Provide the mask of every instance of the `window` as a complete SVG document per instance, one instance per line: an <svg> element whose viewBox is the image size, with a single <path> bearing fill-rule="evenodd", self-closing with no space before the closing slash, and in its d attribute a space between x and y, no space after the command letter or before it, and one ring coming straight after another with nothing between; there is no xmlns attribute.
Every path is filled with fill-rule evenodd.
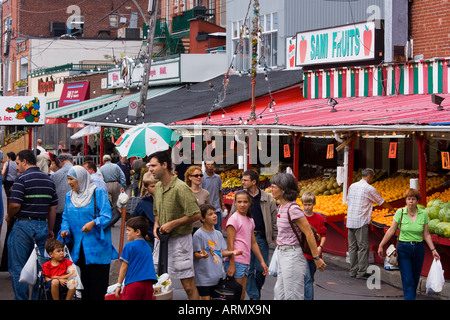
<svg viewBox="0 0 450 320"><path fill-rule="evenodd" d="M258 47L258 56L264 58L264 62L270 67L277 66L278 54L277 56L278 48L278 12L260 15L260 25L262 30L261 41ZM236 21L232 22L232 31L233 53L236 53L233 64L237 68L242 71L246 71L250 69L251 65L251 18L248 18L247 22L244 27L243 20ZM242 34L242 41L240 38L241 31L243 27L245 28Z"/></svg>
<svg viewBox="0 0 450 320"><path fill-rule="evenodd" d="M21 57L20 60L20 80L27 80L28 70L28 56L24 57Z"/></svg>

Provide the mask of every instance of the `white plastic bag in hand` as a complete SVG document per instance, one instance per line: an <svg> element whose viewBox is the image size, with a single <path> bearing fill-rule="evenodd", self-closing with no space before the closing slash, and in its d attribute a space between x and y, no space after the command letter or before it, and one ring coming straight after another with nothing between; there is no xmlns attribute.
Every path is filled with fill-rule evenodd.
<svg viewBox="0 0 450 320"><path fill-rule="evenodd" d="M445 282L444 273L441 262L442 261L434 259L430 269L429 272L426 283L426 293L429 294L438 293L442 291Z"/></svg>
<svg viewBox="0 0 450 320"><path fill-rule="evenodd" d="M278 255L278 250L276 247L275 249L271 259L269 266L269 275L271 275L275 277L277 276L278 262L278 258L277 253Z"/></svg>
<svg viewBox="0 0 450 320"><path fill-rule="evenodd" d="M38 260L36 249L37 251L37 245L35 244L33 249L26 263L21 272L19 280L20 283L24 283L29 285L33 285L36 283L37 277L37 258Z"/></svg>

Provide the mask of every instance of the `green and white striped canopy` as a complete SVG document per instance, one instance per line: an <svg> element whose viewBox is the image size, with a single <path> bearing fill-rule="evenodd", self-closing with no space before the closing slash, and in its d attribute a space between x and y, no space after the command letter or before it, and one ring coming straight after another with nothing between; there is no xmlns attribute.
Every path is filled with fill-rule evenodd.
<svg viewBox="0 0 450 320"><path fill-rule="evenodd" d="M158 151L164 151L175 145L181 137L181 135L170 129L161 123L149 123L147 124L141 124L129 129L125 132L122 135L115 143L116 148L121 156L129 158L135 156L140 157L144 157Z"/></svg>

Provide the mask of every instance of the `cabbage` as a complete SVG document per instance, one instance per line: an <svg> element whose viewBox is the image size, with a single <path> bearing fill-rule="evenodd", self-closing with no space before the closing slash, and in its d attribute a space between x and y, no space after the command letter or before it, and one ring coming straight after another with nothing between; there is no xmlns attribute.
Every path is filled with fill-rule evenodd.
<svg viewBox="0 0 450 320"><path fill-rule="evenodd" d="M436 228L437 224L441 222L439 219L434 219L430 221L429 220L428 226L430 234L431 233L436 234Z"/></svg>

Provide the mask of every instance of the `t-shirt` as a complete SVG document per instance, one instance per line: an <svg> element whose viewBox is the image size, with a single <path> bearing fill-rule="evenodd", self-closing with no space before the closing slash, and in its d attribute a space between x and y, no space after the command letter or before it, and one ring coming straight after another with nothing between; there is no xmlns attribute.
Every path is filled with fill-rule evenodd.
<svg viewBox="0 0 450 320"><path fill-rule="evenodd" d="M234 250L242 250L242 255L238 255L234 257L234 261L244 264L249 264L251 256L251 243L252 233L255 227L253 219L238 213L236 212L230 216L227 222L226 226L233 226L236 232L234 243Z"/></svg>
<svg viewBox="0 0 450 320"><path fill-rule="evenodd" d="M157 282L157 278L153 262L152 253L151 249L147 242L143 239L139 239L129 242L124 246L120 259L128 264L127 272L125 278L125 285L135 282L147 280L152 280L154 284Z"/></svg>
<svg viewBox="0 0 450 320"><path fill-rule="evenodd" d="M174 176L166 189L164 189L160 180L156 185L154 192L154 207L153 205L154 215L159 217L159 225L181 218L185 216L191 217L195 214L200 212L199 206L192 190L188 187L186 183ZM186 225L179 226L172 230L172 237L189 234L193 232L192 224L188 224Z"/></svg>
<svg viewBox="0 0 450 320"><path fill-rule="evenodd" d="M73 262L67 259L63 259L59 264L55 266L51 264L51 260L46 262L42 265L42 273L46 276L50 278L56 276L62 276L68 274L67 270L73 263Z"/></svg>
<svg viewBox="0 0 450 320"><path fill-rule="evenodd" d="M277 222L278 233L277 238L277 245L282 246L299 245L299 242L292 228L288 218L288 208L290 207L289 211L291 218L291 220L295 223L294 220L305 217L304 212L296 202L288 202L283 206L280 205L278 209ZM302 235L300 228L296 225L295 225L296 231L297 229L297 234Z"/></svg>
<svg viewBox="0 0 450 320"><path fill-rule="evenodd" d="M222 250L227 250L227 245L221 232L217 230L209 231L199 228L193 236L193 248L194 252L198 252L205 250L209 255L207 259L194 259L195 281L196 285L201 286L212 286L217 285L219 281L223 276Z"/></svg>
<svg viewBox="0 0 450 320"><path fill-rule="evenodd" d="M399 241L419 241L417 242L423 241L423 233L424 225L428 223L428 217L427 213L423 210L418 208L418 212L415 220L413 223L409 216L406 208L402 208L397 210L394 216L394 220L400 225L400 220L403 209L403 218L401 224L401 229L399 239Z"/></svg>
<svg viewBox="0 0 450 320"><path fill-rule="evenodd" d="M215 173L214 172L213 176L210 176L205 172L202 182L201 186L202 188L207 190L210 194L210 203L216 208L216 212L222 211L221 210L221 202L219 193L222 189L222 181L219 175Z"/></svg>
<svg viewBox="0 0 450 320"><path fill-rule="evenodd" d="M313 212L313 216L309 216L305 215L310 225L314 227L321 238L325 236L326 238L327 230L325 226L323 217L319 213ZM305 257L311 260L313 259L312 255L310 255L304 254ZM320 239L318 242L317 240L317 245L321 244L320 243Z"/></svg>

